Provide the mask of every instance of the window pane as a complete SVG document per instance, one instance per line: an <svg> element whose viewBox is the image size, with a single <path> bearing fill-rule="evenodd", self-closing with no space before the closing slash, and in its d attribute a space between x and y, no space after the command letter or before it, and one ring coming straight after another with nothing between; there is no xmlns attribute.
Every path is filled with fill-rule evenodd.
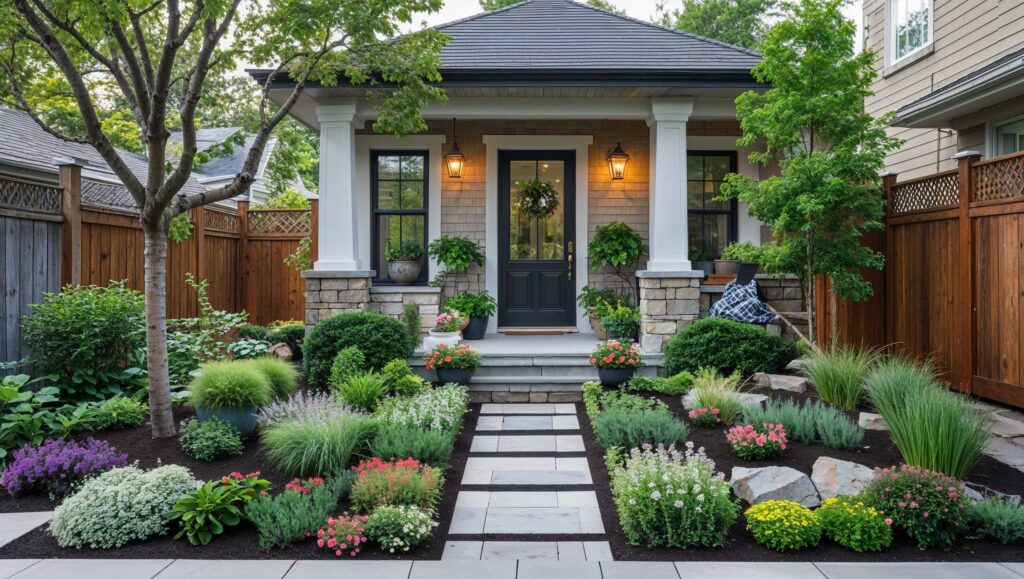
<svg viewBox="0 0 1024 579"><path fill-rule="evenodd" d="M687 194L688 198L687 203L688 208L698 210L703 209L703 195L704 185L703 181L688 181Z"/></svg>
<svg viewBox="0 0 1024 579"><path fill-rule="evenodd" d="M903 57L926 45L929 41L930 21L930 0L892 0L892 7L891 11L893 52L896 59Z"/></svg>
<svg viewBox="0 0 1024 579"><path fill-rule="evenodd" d="M419 179L423 179L423 172L424 160L422 155L410 155L401 157L401 172L403 180Z"/></svg>
<svg viewBox="0 0 1024 579"><path fill-rule="evenodd" d="M401 181L401 209L424 209L424 200L423 181L417 181L411 182L407 181Z"/></svg>
<svg viewBox="0 0 1024 579"><path fill-rule="evenodd" d="M704 248L702 229L702 216L691 214L688 217L688 235L690 251L691 253ZM691 260L693 257L691 254Z"/></svg>
<svg viewBox="0 0 1024 579"><path fill-rule="evenodd" d="M687 178L691 180L699 181L704 179L704 167L703 163L704 157L699 155L688 155L687 160Z"/></svg>
<svg viewBox="0 0 1024 579"><path fill-rule="evenodd" d="M380 156L378 159L378 179L398 179L399 177L400 157L396 156Z"/></svg>
<svg viewBox="0 0 1024 579"><path fill-rule="evenodd" d="M731 156L705 156L706 175L706 179L720 181L724 179L725 175L731 172Z"/></svg>
<svg viewBox="0 0 1024 579"><path fill-rule="evenodd" d="M705 246L715 253L716 255L720 255L725 246L729 243L728 234L729 216L720 214L704 215Z"/></svg>
<svg viewBox="0 0 1024 579"><path fill-rule="evenodd" d="M377 183L378 208L386 210L391 209L400 209L399 189L400 183L396 181L382 181Z"/></svg>
<svg viewBox="0 0 1024 579"><path fill-rule="evenodd" d="M424 216L420 215L403 215L401 218L401 238L403 242L408 241L415 241L422 247L425 238L424 231Z"/></svg>
<svg viewBox="0 0 1024 579"><path fill-rule="evenodd" d="M996 138L995 155L1002 155L1014 153L1024 150L1024 120L1014 122L1003 125L996 128Z"/></svg>

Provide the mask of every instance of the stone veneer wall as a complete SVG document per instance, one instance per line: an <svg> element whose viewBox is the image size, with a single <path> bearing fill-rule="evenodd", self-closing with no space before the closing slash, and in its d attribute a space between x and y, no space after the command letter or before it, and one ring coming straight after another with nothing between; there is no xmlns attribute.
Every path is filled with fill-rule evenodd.
<svg viewBox="0 0 1024 579"><path fill-rule="evenodd" d="M435 319L439 312L441 297L440 288L412 286L380 286L371 288L369 310L400 318L407 304L413 304L418 305L421 323L421 334L434 325Z"/></svg>
<svg viewBox="0 0 1024 579"><path fill-rule="evenodd" d="M641 271L636 273L639 278L641 322L640 327L640 344L644 351L650 353L661 352L669 339L699 317L700 313L700 289L701 279L693 272L662 273L647 271Z"/></svg>
<svg viewBox="0 0 1024 579"><path fill-rule="evenodd" d="M336 272L304 271L302 275L306 281L306 304L305 325L308 333L317 322L330 316L341 313L373 311L400 318L406 303L416 304L420 307L421 329L431 327L439 310L440 292L439 288L410 286L381 286L374 288L371 282L376 273L371 271Z"/></svg>

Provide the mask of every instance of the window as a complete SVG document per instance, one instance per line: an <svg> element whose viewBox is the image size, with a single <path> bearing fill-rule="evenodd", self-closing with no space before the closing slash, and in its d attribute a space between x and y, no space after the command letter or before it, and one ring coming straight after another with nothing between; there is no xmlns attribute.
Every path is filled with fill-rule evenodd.
<svg viewBox="0 0 1024 579"><path fill-rule="evenodd" d="M929 44L932 38L932 0L891 0L890 11L890 61L894 63L914 53Z"/></svg>
<svg viewBox="0 0 1024 579"><path fill-rule="evenodd" d="M687 178L689 242L691 257L718 258L726 245L736 240L737 222L737 204L735 200L715 200L720 195L722 182L726 174L736 172L737 157L735 152L706 152L692 151L688 153Z"/></svg>
<svg viewBox="0 0 1024 579"><path fill-rule="evenodd" d="M993 156L999 156L1024 151L1024 117L1014 121L1000 125L995 126L994 131L994 145L992 149Z"/></svg>
<svg viewBox="0 0 1024 579"><path fill-rule="evenodd" d="M374 151L371 155L371 184L373 217L372 236L372 264L378 275L377 282L388 282L386 262L384 252L389 243L396 245L409 240L417 241L425 251L427 243L427 208L428 156L426 151L409 152ZM419 282L425 282L428 276L426 256L424 256Z"/></svg>

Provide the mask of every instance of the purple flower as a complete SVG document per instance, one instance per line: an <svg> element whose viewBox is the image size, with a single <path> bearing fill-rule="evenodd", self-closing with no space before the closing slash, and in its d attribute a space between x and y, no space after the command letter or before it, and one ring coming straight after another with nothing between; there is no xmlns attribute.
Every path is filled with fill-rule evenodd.
<svg viewBox="0 0 1024 579"><path fill-rule="evenodd" d="M55 439L46 441L39 447L29 444L15 451L0 477L0 485L13 495L34 491L46 491L53 497L61 497L72 491L77 483L86 478L104 471L127 464L127 454L120 453L107 442L89 437L83 442Z"/></svg>

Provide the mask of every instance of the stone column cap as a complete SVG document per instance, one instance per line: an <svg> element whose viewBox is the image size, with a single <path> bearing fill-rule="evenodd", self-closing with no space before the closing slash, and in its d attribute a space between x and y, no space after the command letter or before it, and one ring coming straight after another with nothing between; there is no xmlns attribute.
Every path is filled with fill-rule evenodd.
<svg viewBox="0 0 1024 579"><path fill-rule="evenodd" d="M336 271L307 270L301 273L301 277L309 279L338 278L372 278L376 277L376 270Z"/></svg>
<svg viewBox="0 0 1024 579"><path fill-rule="evenodd" d="M703 271L663 271L641 270L634 273L639 278L704 278L705 274Z"/></svg>

